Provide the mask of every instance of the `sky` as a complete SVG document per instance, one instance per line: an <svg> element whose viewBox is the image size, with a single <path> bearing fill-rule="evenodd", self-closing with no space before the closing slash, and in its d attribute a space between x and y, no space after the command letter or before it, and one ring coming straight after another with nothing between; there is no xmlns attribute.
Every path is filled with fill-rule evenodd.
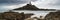
<svg viewBox="0 0 60 20"><path fill-rule="evenodd" d="M16 8L21 7L27 4L27 2L28 4L30 0L0 0L0 11L10 10ZM39 8L50 9L60 9L60 0L31 0L31 3L37 7Z"/></svg>

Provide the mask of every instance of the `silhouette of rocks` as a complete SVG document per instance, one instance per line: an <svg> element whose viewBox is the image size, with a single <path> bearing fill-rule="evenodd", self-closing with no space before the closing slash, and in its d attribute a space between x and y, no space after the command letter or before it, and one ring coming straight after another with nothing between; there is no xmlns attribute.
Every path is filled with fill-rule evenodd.
<svg viewBox="0 0 60 20"><path fill-rule="evenodd" d="M28 4L24 6L19 8L13 9L14 10L36 10L47 11L55 11L57 9L40 9L35 6L35 5Z"/></svg>
<svg viewBox="0 0 60 20"><path fill-rule="evenodd" d="M23 19L28 18L32 16L34 14L24 14L24 12L21 13L10 11L8 12L1 13L0 18L1 19L12 20L25 20Z"/></svg>
<svg viewBox="0 0 60 20"><path fill-rule="evenodd" d="M13 10L39 10L39 8L35 7L37 6L27 4L27 5L24 6L19 8Z"/></svg>
<svg viewBox="0 0 60 20"><path fill-rule="evenodd" d="M29 14L25 14L25 19L28 18L29 18L33 15L35 14L29 13Z"/></svg>
<svg viewBox="0 0 60 20"><path fill-rule="evenodd" d="M45 16L45 19L48 20L60 20L60 9L59 11L53 12L51 12Z"/></svg>

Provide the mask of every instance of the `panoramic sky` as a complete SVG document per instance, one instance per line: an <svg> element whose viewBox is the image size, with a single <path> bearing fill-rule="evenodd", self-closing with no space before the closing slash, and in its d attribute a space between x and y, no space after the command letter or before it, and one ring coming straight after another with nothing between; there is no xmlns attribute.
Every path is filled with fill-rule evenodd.
<svg viewBox="0 0 60 20"><path fill-rule="evenodd" d="M0 0L0 11L3 11L12 9L24 6L25 5L28 3L29 3L30 0ZM60 0L31 0L33 5L34 5L39 8L50 9L60 9Z"/></svg>

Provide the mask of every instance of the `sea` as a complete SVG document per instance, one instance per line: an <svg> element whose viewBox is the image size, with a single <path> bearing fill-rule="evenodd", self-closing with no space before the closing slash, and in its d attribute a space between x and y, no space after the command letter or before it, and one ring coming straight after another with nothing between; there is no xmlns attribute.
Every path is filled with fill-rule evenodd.
<svg viewBox="0 0 60 20"><path fill-rule="evenodd" d="M38 17L43 16L43 18L48 14L51 12L57 12L55 11L34 11L24 10L20 10L16 11L16 10L13 12L20 12L18 13L24 12L25 14L27 13L31 13L35 14L31 16L31 18L36 17L40 18Z"/></svg>

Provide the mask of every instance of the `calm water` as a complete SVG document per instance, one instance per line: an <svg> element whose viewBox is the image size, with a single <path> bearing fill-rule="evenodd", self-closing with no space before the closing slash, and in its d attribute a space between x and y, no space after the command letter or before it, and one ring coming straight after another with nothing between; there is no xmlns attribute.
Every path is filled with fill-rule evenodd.
<svg viewBox="0 0 60 20"><path fill-rule="evenodd" d="M22 12L27 13L31 13L36 14L30 17L36 17L43 16L43 17L47 15L49 12L54 12L52 11L32 11L23 10L19 11L14 11L17 12L21 13Z"/></svg>

